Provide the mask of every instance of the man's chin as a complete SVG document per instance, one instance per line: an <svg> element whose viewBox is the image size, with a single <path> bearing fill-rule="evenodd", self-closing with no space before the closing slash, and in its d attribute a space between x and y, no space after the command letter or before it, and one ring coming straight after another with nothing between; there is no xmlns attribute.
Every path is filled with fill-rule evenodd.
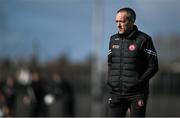
<svg viewBox="0 0 180 118"><path fill-rule="evenodd" d="M119 34L123 34L124 32L119 31Z"/></svg>

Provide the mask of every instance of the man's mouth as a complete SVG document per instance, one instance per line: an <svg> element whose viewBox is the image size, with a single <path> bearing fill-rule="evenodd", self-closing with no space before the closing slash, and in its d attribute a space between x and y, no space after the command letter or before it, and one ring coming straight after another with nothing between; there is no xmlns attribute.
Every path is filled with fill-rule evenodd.
<svg viewBox="0 0 180 118"><path fill-rule="evenodd" d="M120 31L121 29L122 31L122 27L118 27Z"/></svg>

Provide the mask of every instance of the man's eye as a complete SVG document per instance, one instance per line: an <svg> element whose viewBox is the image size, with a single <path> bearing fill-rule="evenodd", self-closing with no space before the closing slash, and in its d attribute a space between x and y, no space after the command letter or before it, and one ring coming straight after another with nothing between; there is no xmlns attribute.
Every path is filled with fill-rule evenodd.
<svg viewBox="0 0 180 118"><path fill-rule="evenodd" d="M116 20L116 23L123 22L121 21L120 21Z"/></svg>
<svg viewBox="0 0 180 118"><path fill-rule="evenodd" d="M116 23L125 23L127 21L122 21L116 20Z"/></svg>

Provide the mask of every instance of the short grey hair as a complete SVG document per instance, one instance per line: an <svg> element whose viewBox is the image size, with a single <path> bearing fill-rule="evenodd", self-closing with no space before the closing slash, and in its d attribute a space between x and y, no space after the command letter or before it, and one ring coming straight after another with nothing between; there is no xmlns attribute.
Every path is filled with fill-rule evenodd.
<svg viewBox="0 0 180 118"><path fill-rule="evenodd" d="M117 13L125 11L126 13L127 11L127 16L128 20L133 22L134 23L136 19L136 14L134 10L130 8L122 8L118 10Z"/></svg>

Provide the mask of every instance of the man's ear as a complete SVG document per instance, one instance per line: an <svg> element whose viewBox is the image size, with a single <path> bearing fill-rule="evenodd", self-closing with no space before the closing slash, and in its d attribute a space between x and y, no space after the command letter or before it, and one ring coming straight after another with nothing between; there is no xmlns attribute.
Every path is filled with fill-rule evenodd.
<svg viewBox="0 0 180 118"><path fill-rule="evenodd" d="M132 25L134 25L134 22L131 20L129 20L129 23Z"/></svg>

